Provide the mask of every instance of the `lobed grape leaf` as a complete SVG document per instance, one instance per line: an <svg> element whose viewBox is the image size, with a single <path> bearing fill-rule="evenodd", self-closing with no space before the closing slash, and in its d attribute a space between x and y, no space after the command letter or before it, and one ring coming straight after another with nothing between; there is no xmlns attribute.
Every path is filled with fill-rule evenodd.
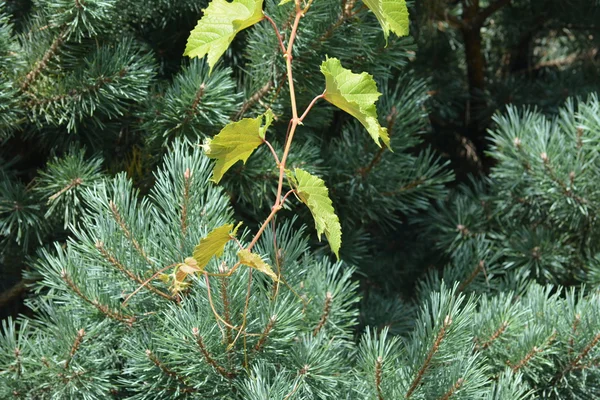
<svg viewBox="0 0 600 400"><path fill-rule="evenodd" d="M203 57L208 53L208 61L211 71L216 63L232 42L237 33L261 21L264 17L262 9L263 5L263 0L233 0L231 3L226 0L213 0L203 12L203 16L192 31L188 39L184 55L191 57Z"/></svg>
<svg viewBox="0 0 600 400"><path fill-rule="evenodd" d="M241 160L245 163L252 153L259 145L263 143L266 131L273 119L273 113L269 109L265 114L255 118L245 118L239 121L230 123L223 128L213 139L206 139L204 146L205 152L208 157L217 160L213 173L212 180L218 183L229 168L237 162ZM265 116L265 125L261 124Z"/></svg>
<svg viewBox="0 0 600 400"><path fill-rule="evenodd" d="M338 259L342 236L341 225L333 207L331 199L329 197L328 190L323 180L301 169L295 168L293 175L288 170L288 177L295 187L296 192L301 201L307 205L312 214L319 239L321 239L321 234L325 233L330 246Z"/></svg>
<svg viewBox="0 0 600 400"><path fill-rule="evenodd" d="M347 69L343 68L339 60L335 58L328 58L321 64L321 71L325 77L326 81L326 89L324 95L324 99L358 119L367 130L377 145L381 147L380 140L390 149L390 141L387 130L380 125L377 118L377 113L375 103L381 95L377 90L376 84L372 76L367 73L356 74Z"/></svg>
<svg viewBox="0 0 600 400"><path fill-rule="evenodd" d="M220 257L223 253L225 245L234 237L238 227L234 228L233 224L227 224L220 227L213 229L205 238L201 239L200 243L194 247L193 258L197 263L194 267L203 270L213 256Z"/></svg>
<svg viewBox="0 0 600 400"><path fill-rule="evenodd" d="M380 24L383 30L386 43L390 32L394 33L398 36L406 36L409 32L409 14L406 2L405 0L363 0L364 4L374 13Z"/></svg>
<svg viewBox="0 0 600 400"><path fill-rule="evenodd" d="M272 267L263 261L261 257L258 254L252 253L248 250L244 249L238 252L238 257L241 263L242 264L248 266L266 274L271 277L274 281L278 281L278 277L273 271Z"/></svg>

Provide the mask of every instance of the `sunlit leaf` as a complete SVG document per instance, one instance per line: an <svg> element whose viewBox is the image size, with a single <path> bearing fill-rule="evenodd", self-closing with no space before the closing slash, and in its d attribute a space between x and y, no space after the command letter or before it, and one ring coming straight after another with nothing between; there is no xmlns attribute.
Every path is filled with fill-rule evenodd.
<svg viewBox="0 0 600 400"><path fill-rule="evenodd" d="M263 142L266 131L273 120L273 113L269 109L265 114L255 118L245 118L239 121L230 123L223 128L212 140L207 140L204 145L205 152L208 157L217 160L213 173L212 180L217 183L219 182L230 167L240 160L245 163L255 149ZM266 120L263 126L263 116Z"/></svg>
<svg viewBox="0 0 600 400"><path fill-rule="evenodd" d="M387 40L390 32L394 33L398 36L406 36L409 32L409 14L406 2L405 0L363 0L364 4L374 13L380 24L383 30L385 39Z"/></svg>
<svg viewBox="0 0 600 400"><path fill-rule="evenodd" d="M390 140L386 128L381 127L378 121L375 103L381 95L377 90L376 84L372 76L364 72L360 74L353 73L349 70L342 67L340 61L335 58L329 58L321 64L321 70L325 77L326 81L326 89L324 95L325 99L337 107L345 111L358 119L367 130L377 145L380 146L380 139L389 149L390 145Z"/></svg>
<svg viewBox="0 0 600 400"><path fill-rule="evenodd" d="M292 182L295 187L296 192L301 201L308 206L312 214L319 239L321 239L321 234L325 233L330 246L333 251L339 259L339 250L341 246L341 226L338 217L335 213L325 182L321 179L303 170L296 168L292 176L288 172L288 177Z"/></svg>
<svg viewBox="0 0 600 400"><path fill-rule="evenodd" d="M278 277L273 271L272 267L263 261L261 257L257 254L250 252L249 250L243 249L238 252L238 257L241 263L242 264L248 266L268 275L275 281L278 281Z"/></svg>
<svg viewBox="0 0 600 400"><path fill-rule="evenodd" d="M203 16L192 31L188 39L184 55L191 57L203 57L208 54L208 62L211 70L222 55L227 49L233 40L237 33L255 24L264 18L262 9L263 5L263 0L234 0L230 2L226 0L213 0L203 12Z"/></svg>
<svg viewBox="0 0 600 400"><path fill-rule="evenodd" d="M204 269L213 256L220 257L223 253L225 245L232 239L233 235L232 229L234 228L233 224L226 224L213 230L204 238L200 242L194 249L193 254L193 259L198 263L194 266L202 270Z"/></svg>

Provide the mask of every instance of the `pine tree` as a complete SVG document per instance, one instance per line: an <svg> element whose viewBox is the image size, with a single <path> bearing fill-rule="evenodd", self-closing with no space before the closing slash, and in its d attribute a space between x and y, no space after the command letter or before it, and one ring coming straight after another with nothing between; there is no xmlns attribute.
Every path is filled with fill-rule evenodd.
<svg viewBox="0 0 600 400"><path fill-rule="evenodd" d="M448 191L453 175L438 155L423 144L420 135L427 130L428 82L405 68L415 49L413 39L382 35L379 19L369 10L374 2L306 2L309 12L296 32L291 24L300 18L294 4L265 3L265 9L286 40L299 35L288 61L280 57L278 38L266 20L239 34L219 63L173 57L169 40L183 46L180 23L188 35L205 5L165 0L123 2L118 0L36 1L23 19L23 6L10 2L0 24L0 112L0 128L4 137L0 215L3 264L27 263L24 279L32 288L26 303L32 315L3 320L0 336L0 396L8 398L97 398L390 399L586 399L599 397L598 251L596 247L596 139L600 133L598 100L571 101L555 116L515 107L495 116L490 155L497 162L488 179L477 178ZM344 233L339 262L332 261L339 240L316 221L330 248L312 232L314 209L284 209L273 224L264 222L278 185L279 169L264 145L243 164L234 164L224 176L217 142L224 129L254 119L268 134L274 153L282 153L292 106L287 71L293 57L296 100L301 111L321 99L326 77L317 71L326 55L354 71L365 70L379 79L378 123L387 128L393 153L375 144L388 138L365 130L365 124L334 108L335 101L321 102L305 118L286 167L304 172L288 175L294 195L311 207L301 183L304 176L326 184ZM225 228L226 242L199 266L197 249ZM400 251L388 251L399 241L406 241ZM424 267L430 267L409 293ZM242 218L248 228L233 225ZM12 159L17 152L27 159Z"/></svg>
<svg viewBox="0 0 600 400"><path fill-rule="evenodd" d="M600 5L597 1L579 0L558 1L550 0L428 0L416 3L418 23L414 25L413 34L419 46L414 66L417 73L432 80L431 119L434 129L433 143L451 154L458 170L469 171L488 168L494 162L485 160L486 132L496 111L503 110L506 104L523 105L535 104L546 112L555 113L567 98L587 95L598 90L598 20L600 16ZM460 164L461 160L471 161L471 167Z"/></svg>

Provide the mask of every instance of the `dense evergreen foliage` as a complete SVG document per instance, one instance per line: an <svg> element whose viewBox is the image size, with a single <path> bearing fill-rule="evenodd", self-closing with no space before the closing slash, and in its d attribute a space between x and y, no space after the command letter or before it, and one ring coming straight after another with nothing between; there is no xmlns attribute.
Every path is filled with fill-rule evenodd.
<svg viewBox="0 0 600 400"><path fill-rule="evenodd" d="M411 35L382 34L381 16L371 11L376 1L314 0L300 21L292 53L295 96L290 95L287 62L271 24L266 19L239 33L216 66L203 59L182 57L187 39L209 2L162 0L7 0L0 3L0 271L0 398L47 399L405 399L590 399L600 397L600 263L599 190L600 101L598 96L600 4L593 0L546 1L536 0L431 0L409 3ZM319 68L327 57L338 59L345 68L374 75L381 96L375 105L380 126L387 128L392 152L368 134L365 123L336 108L332 99L320 100L301 122L285 168L300 168L323 179L344 233L338 261L336 243L315 235L312 210L288 200L253 248L275 271L275 279L243 265L225 277L272 209L280 174L268 146L260 146L246 163L235 163L216 186L208 141L229 123L274 112L267 136L277 155L285 151L294 97L302 111L324 91L326 79ZM194 267L194 248L214 229L236 221L245 222L220 259L212 258L203 273L180 273ZM294 29L295 3L265 0L264 9L287 42Z"/></svg>

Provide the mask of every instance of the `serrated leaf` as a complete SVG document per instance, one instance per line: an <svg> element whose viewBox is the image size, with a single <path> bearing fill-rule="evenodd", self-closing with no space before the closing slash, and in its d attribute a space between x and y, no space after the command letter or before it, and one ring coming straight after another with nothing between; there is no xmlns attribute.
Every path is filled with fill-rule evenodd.
<svg viewBox="0 0 600 400"><path fill-rule="evenodd" d="M274 281L278 281L278 277L274 272L271 266L264 262L261 257L257 254L250 252L249 250L243 249L238 252L238 257L241 264L248 266L266 274L271 277Z"/></svg>
<svg viewBox="0 0 600 400"><path fill-rule="evenodd" d="M296 192L301 201L308 206L312 214L319 239L324 232L332 250L339 260L339 251L341 244L341 225L333 207L331 199L329 197L328 190L323 180L303 170L296 168L293 176L288 176L295 187Z"/></svg>
<svg viewBox="0 0 600 400"><path fill-rule="evenodd" d="M364 4L374 13L380 24L383 30L386 43L390 32L394 33L398 36L406 36L409 32L409 13L405 0L363 0Z"/></svg>
<svg viewBox="0 0 600 400"><path fill-rule="evenodd" d="M326 89L324 95L324 99L358 119L367 130L377 145L381 147L380 140L390 149L390 140L386 128L381 127L378 121L375 103L381 95L377 90L376 84L372 76L365 72L358 74L353 73L349 70L342 67L340 61L335 58L329 58L321 64L321 71L325 77L326 81Z"/></svg>
<svg viewBox="0 0 600 400"><path fill-rule="evenodd" d="M232 234L233 224L227 224L214 229L204 238L200 242L194 249L193 254L193 258L197 263L196 267L202 270L204 269L213 256L220 257L223 253L225 245L232 239Z"/></svg>
<svg viewBox="0 0 600 400"><path fill-rule="evenodd" d="M237 33L255 24L264 18L262 10L263 4L263 0L234 0L231 2L224 0L213 0L203 12L203 16L192 31L188 39L184 55L191 57L204 57L207 53L210 72L218 60L227 49L233 40Z"/></svg>
<svg viewBox="0 0 600 400"><path fill-rule="evenodd" d="M265 133L273 119L273 115L270 110L266 113L256 118L245 118L239 121L230 123L223 128L212 140L207 140L204 145L205 152L208 157L217 160L213 173L212 180L217 183L221 180L226 171L237 162L241 160L245 163L252 153L259 145L263 143ZM262 125L263 117L266 117L266 123Z"/></svg>

